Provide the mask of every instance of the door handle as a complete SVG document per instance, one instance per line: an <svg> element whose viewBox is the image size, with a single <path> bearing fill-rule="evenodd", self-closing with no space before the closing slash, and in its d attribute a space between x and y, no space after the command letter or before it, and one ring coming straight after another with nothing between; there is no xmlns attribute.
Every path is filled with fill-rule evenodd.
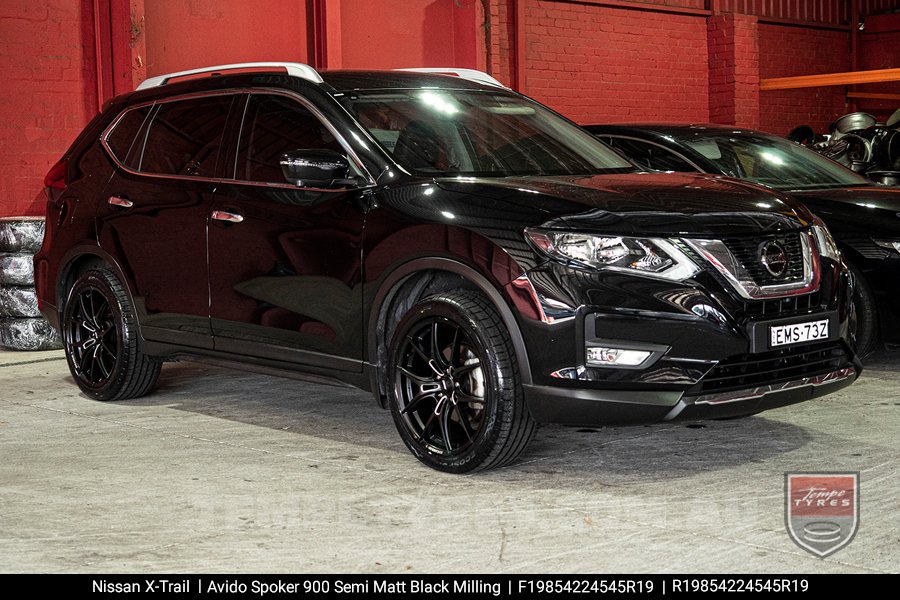
<svg viewBox="0 0 900 600"><path fill-rule="evenodd" d="M133 206L133 202L126 197L117 195L111 195L108 199L108 204L112 206L123 208L129 208Z"/></svg>
<svg viewBox="0 0 900 600"><path fill-rule="evenodd" d="M215 220L227 222L232 223L239 223L243 221L243 216L239 214L224 211L214 210L211 214L211 218Z"/></svg>

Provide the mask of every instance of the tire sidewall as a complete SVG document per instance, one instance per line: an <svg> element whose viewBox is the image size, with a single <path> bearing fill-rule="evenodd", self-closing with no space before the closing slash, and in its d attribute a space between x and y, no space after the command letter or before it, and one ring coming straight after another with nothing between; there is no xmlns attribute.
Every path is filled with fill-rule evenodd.
<svg viewBox="0 0 900 600"><path fill-rule="evenodd" d="M388 374L388 401L393 419L404 443L417 458L432 468L453 473L463 473L476 469L492 451L500 435L499 421L504 407L510 403L512 382L507 381L515 375L508 372L496 357L496 349L483 333L483 329L476 320L457 304L445 299L431 299L417 305L400 321L392 337L389 349ZM400 414L398 366L405 337L424 321L429 321L436 318L447 320L461 327L473 343L477 344L476 353L481 361L486 391L484 420L471 446L462 454L450 457L441 456L430 452L414 438L408 427L404 415Z"/></svg>
<svg viewBox="0 0 900 600"><path fill-rule="evenodd" d="M63 310L62 319L61 334L66 357L71 374L84 393L98 400L106 400L112 397L118 390L127 368L125 357L129 333L124 321L121 302L110 285L108 278L112 275L98 271L87 271L77 279L70 290ZM101 293L109 304L115 325L116 335L116 361L105 384L97 387L89 386L78 375L78 370L74 363L74 354L70 348L72 343L70 325L74 310L73 300L89 288L94 289Z"/></svg>
<svg viewBox="0 0 900 600"><path fill-rule="evenodd" d="M855 321L855 338L857 354L862 358L866 357L876 349L879 337L877 307L876 301L863 272L852 263L846 262L854 278L854 287L852 299Z"/></svg>

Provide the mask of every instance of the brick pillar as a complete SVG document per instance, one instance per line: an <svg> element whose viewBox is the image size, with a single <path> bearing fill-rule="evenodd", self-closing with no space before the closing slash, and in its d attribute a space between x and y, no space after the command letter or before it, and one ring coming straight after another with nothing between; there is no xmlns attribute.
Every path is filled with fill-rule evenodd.
<svg viewBox="0 0 900 600"><path fill-rule="evenodd" d="M710 122L758 129L760 120L759 106L759 57L757 17L730 13L711 16L708 20L709 108Z"/></svg>

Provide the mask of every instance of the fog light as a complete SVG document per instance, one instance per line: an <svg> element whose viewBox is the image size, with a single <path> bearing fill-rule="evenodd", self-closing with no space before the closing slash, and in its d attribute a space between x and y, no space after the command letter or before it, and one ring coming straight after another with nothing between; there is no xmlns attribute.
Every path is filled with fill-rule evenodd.
<svg viewBox="0 0 900 600"><path fill-rule="evenodd" d="M649 351L631 350L616 348L600 347L587 347L587 361L589 364L609 366L637 366L643 363L652 354Z"/></svg>

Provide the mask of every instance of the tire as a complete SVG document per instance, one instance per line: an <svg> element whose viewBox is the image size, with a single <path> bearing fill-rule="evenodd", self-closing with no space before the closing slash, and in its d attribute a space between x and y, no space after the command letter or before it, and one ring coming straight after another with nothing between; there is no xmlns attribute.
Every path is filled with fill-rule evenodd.
<svg viewBox="0 0 900 600"><path fill-rule="evenodd" d="M112 272L104 269L96 269L81 274L68 292L61 320L62 337L70 372L83 392L96 400L109 401L137 398L149 392L157 381L161 367L161 362L146 355L140 350L138 326L133 308L123 286Z"/></svg>
<svg viewBox="0 0 900 600"><path fill-rule="evenodd" d="M41 316L38 306L36 290L32 287L9 285L2 284L0 287L0 317L29 318L36 318Z"/></svg>
<svg viewBox="0 0 900 600"><path fill-rule="evenodd" d="M396 426L406 446L421 462L437 470L454 473L464 473L504 466L512 462L521 454L534 434L536 426L527 409L517 363L508 331L491 304L481 294L465 291L433 296L412 307L397 326L389 346L388 387L389 406Z"/></svg>
<svg viewBox="0 0 900 600"><path fill-rule="evenodd" d="M856 317L854 330L857 354L861 359L871 355L877 348L879 344L879 323L876 300L864 274L854 264L847 262L848 266L853 276L854 284L853 306Z"/></svg>
<svg viewBox="0 0 900 600"><path fill-rule="evenodd" d="M33 259L31 254L21 253L0 253L0 284L6 284L30 286L34 286L34 280Z"/></svg>
<svg viewBox="0 0 900 600"><path fill-rule="evenodd" d="M0 318L0 346L7 349L26 351L39 351L60 349L62 345L59 334L44 318Z"/></svg>
<svg viewBox="0 0 900 600"><path fill-rule="evenodd" d="M45 230L44 218L38 217L7 217L0 219L0 252L7 253L19 253L34 254L41 248Z"/></svg>

